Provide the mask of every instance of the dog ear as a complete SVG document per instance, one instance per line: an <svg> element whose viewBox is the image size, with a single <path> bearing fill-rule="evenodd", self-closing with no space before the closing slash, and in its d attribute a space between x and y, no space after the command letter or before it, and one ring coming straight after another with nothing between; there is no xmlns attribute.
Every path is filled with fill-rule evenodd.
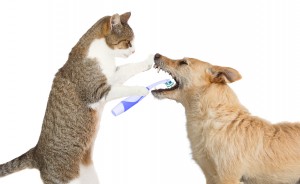
<svg viewBox="0 0 300 184"><path fill-rule="evenodd" d="M210 79L212 83L231 83L236 81L242 78L242 77L237 70L234 69L229 67L214 66L208 69L208 73L209 73L211 78Z"/></svg>

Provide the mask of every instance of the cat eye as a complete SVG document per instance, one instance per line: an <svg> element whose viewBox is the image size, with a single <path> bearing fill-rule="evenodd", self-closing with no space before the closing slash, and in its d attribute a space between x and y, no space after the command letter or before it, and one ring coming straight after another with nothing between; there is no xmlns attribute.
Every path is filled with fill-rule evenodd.
<svg viewBox="0 0 300 184"><path fill-rule="evenodd" d="M131 41L128 41L127 43L128 47L132 47L132 45Z"/></svg>
<svg viewBox="0 0 300 184"><path fill-rule="evenodd" d="M111 44L114 45L118 45L125 40L121 40L123 41L116 42Z"/></svg>
<svg viewBox="0 0 300 184"><path fill-rule="evenodd" d="M179 60L179 65L188 65L187 61L185 60L181 60L180 62Z"/></svg>
<svg viewBox="0 0 300 184"><path fill-rule="evenodd" d="M121 40L121 41L114 43L111 44L114 45L118 45L122 43L129 47L132 47L132 45L131 41L127 40Z"/></svg>

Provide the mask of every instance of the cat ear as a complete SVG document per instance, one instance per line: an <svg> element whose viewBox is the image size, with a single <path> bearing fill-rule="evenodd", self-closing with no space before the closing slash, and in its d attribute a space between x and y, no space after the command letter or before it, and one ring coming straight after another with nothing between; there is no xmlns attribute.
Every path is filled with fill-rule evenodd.
<svg viewBox="0 0 300 184"><path fill-rule="evenodd" d="M111 16L110 21L111 28L121 23L120 15L118 14L113 14L115 15Z"/></svg>
<svg viewBox="0 0 300 184"><path fill-rule="evenodd" d="M242 77L237 70L234 69L229 67L213 66L212 67L208 69L208 72L211 77L211 82L216 83L231 83L236 81L242 78Z"/></svg>
<svg viewBox="0 0 300 184"><path fill-rule="evenodd" d="M131 15L131 12L127 12L125 13L120 16L121 18L121 22L123 23L127 23Z"/></svg>

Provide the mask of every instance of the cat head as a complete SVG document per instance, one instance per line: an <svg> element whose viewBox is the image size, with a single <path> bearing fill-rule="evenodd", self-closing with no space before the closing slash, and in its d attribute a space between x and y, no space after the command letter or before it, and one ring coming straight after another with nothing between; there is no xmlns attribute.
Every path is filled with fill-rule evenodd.
<svg viewBox="0 0 300 184"><path fill-rule="evenodd" d="M128 57L135 52L135 49L133 43L134 39L134 35L133 31L129 25L128 26L128 21L132 13L128 12L121 15L117 14L114 14L114 15L110 17L109 23L110 29L109 27L109 32L105 37L107 45L112 49L113 49L113 55L116 57L121 57L126 58Z"/></svg>

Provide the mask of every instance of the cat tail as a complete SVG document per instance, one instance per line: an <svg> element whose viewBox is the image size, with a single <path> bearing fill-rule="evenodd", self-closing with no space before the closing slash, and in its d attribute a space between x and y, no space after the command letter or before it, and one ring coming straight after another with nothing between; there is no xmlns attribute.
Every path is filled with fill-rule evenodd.
<svg viewBox="0 0 300 184"><path fill-rule="evenodd" d="M20 156L6 163L2 164L0 164L0 177L4 177L5 176L21 170L28 168L33 168L37 167L34 165L36 165L34 160L33 157L34 148L33 148L28 151Z"/></svg>

